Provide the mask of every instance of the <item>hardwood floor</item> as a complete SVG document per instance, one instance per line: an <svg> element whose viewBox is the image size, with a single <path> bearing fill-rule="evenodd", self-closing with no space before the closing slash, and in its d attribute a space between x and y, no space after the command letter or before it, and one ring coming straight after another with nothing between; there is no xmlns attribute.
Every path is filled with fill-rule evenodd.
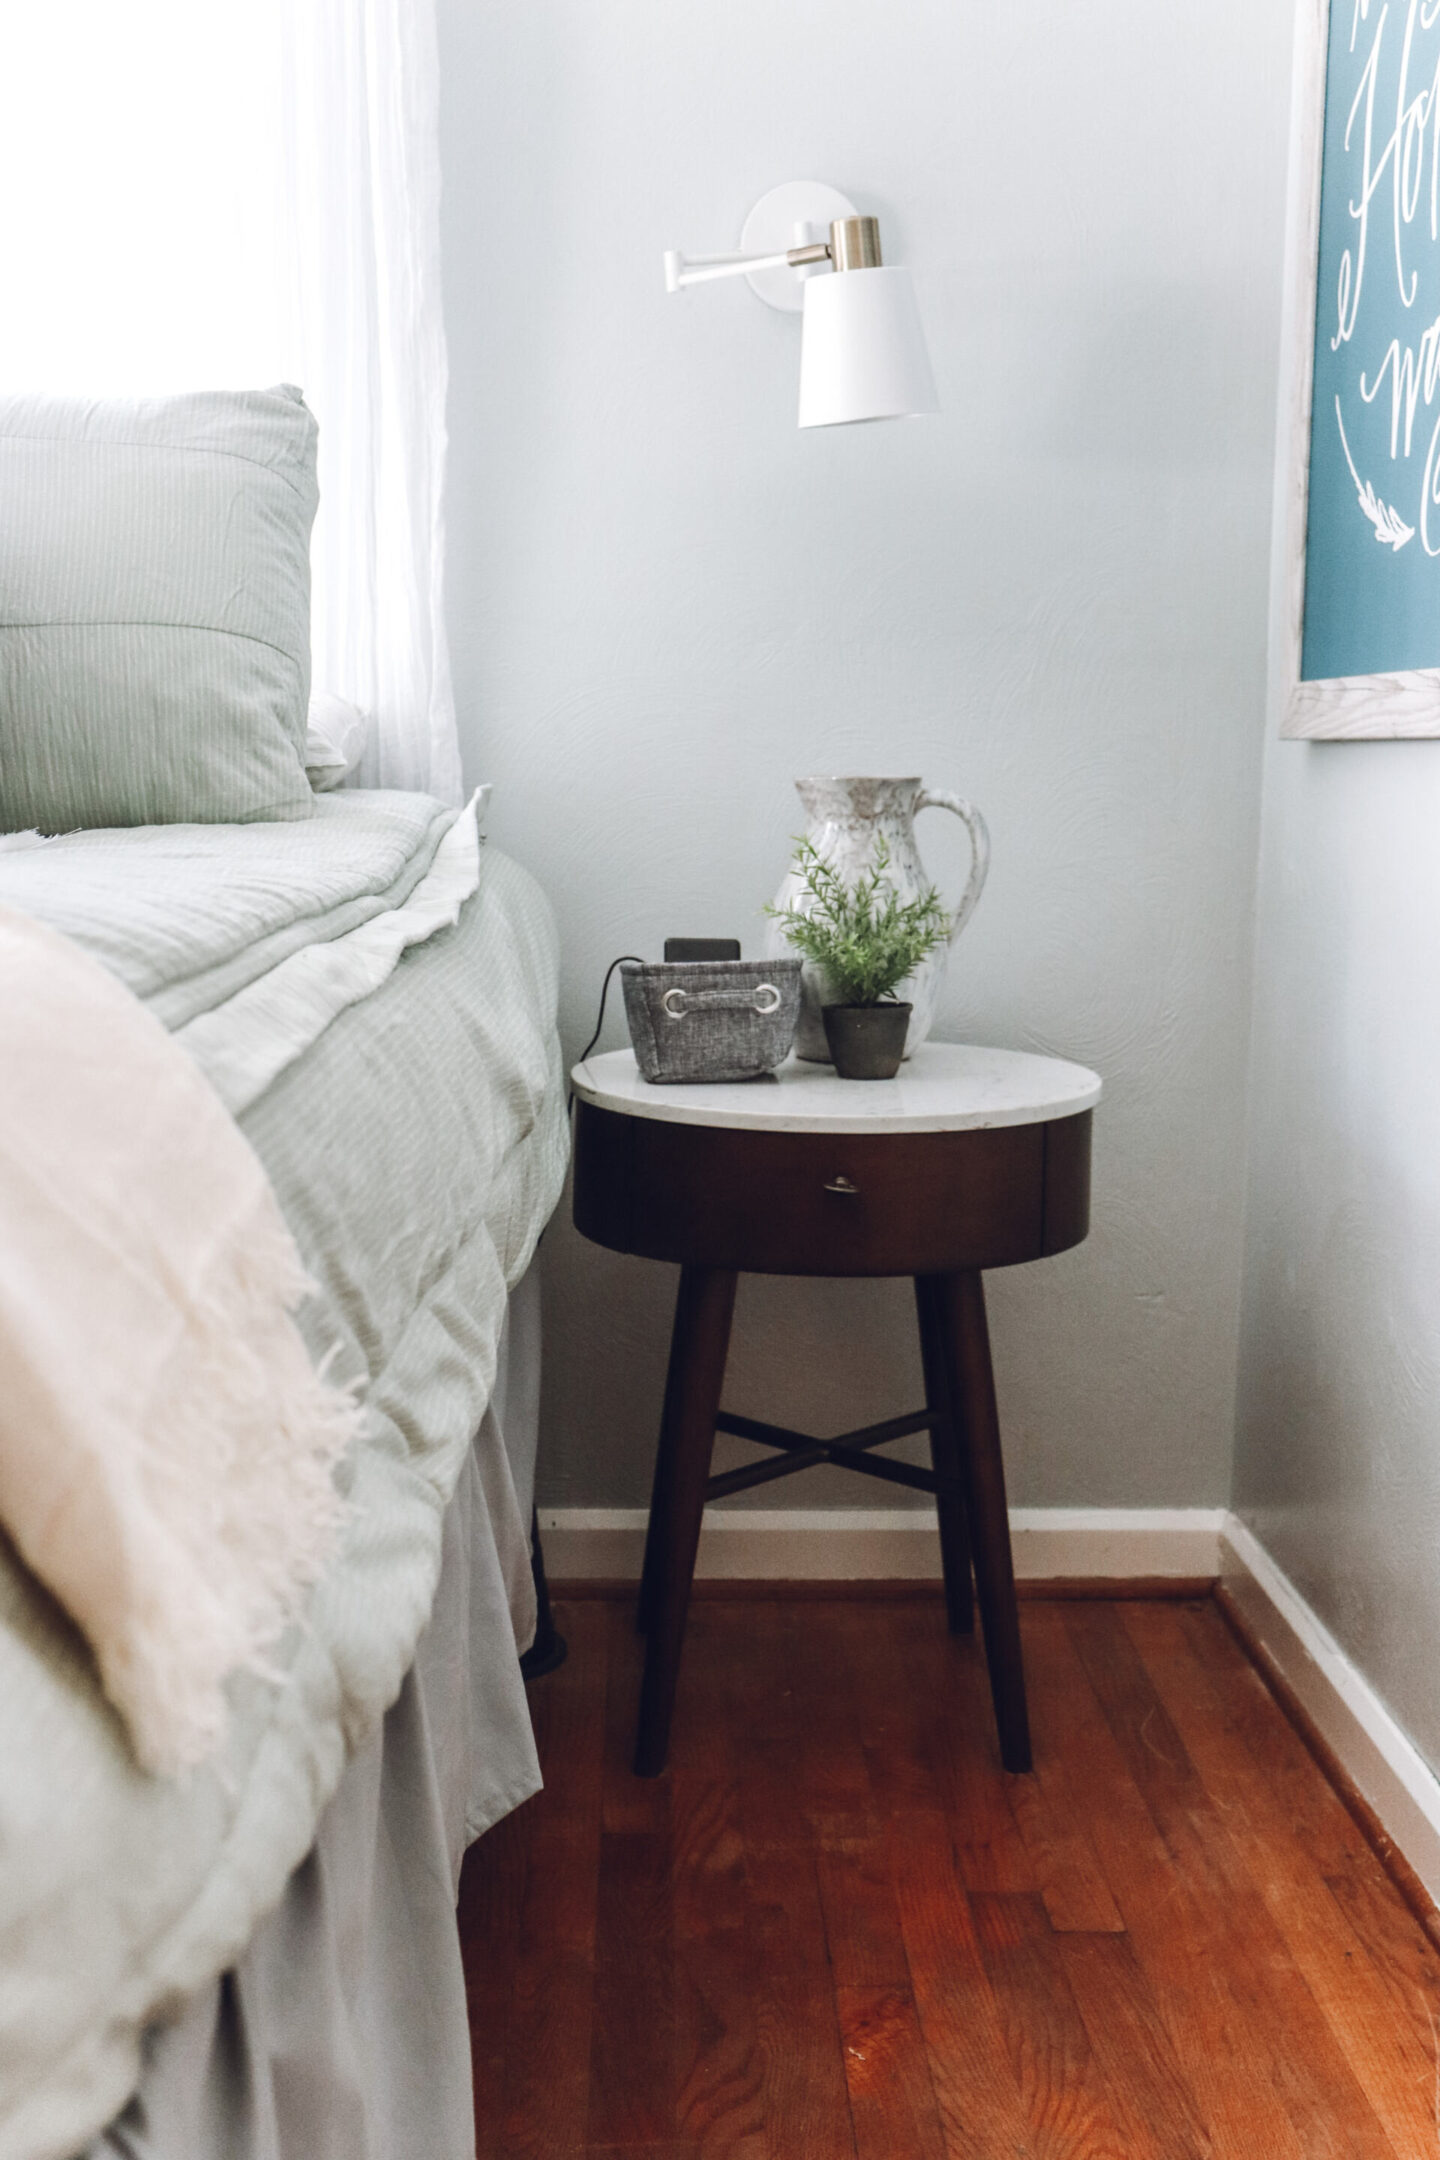
<svg viewBox="0 0 1440 2160"><path fill-rule="evenodd" d="M641 1659L628 1605L575 1599L559 1608L570 1661L531 1690L547 1790L479 1843L465 1864L460 1917L470 1997L480 2160L1202 2160L1440 2160L1440 1958L1210 1602L1027 1601L1021 1613L1036 1751L1035 1773L1011 1778L1000 1769L979 1645L948 1638L936 1600L699 1600L693 1606L667 1776L641 1782L628 1769Z"/></svg>

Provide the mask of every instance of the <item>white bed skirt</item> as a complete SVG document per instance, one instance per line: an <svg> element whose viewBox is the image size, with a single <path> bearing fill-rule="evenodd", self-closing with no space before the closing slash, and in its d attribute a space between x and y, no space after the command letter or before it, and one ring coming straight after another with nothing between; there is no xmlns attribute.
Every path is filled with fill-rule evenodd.
<svg viewBox="0 0 1440 2160"><path fill-rule="evenodd" d="M85 2160L417 2160L473 2160L475 2148L468 2024L454 1908L461 1859L468 1843L540 1786L518 1660L534 1625L527 1560L521 1582L512 1537L492 1537L488 1523L529 1523L533 1502L540 1377L539 1273L533 1267L511 1297L487 1424L498 1427L513 1486L504 1496L485 1491L473 1450L445 1519L442 1567L432 1616L402 1690L378 1735L351 1761L323 1818L313 1847L238 1964L189 2001L175 2021L152 2033L141 2087L123 2113L89 2149Z"/></svg>

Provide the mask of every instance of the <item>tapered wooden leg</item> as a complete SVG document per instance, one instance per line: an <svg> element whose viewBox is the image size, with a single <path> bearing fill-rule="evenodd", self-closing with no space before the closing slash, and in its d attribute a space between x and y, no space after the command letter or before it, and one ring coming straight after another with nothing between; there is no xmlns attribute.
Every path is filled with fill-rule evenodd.
<svg viewBox="0 0 1440 2160"><path fill-rule="evenodd" d="M656 1486L657 1512L653 1512L647 1540L650 1586L645 1598L647 1641L634 1766L637 1776L657 1776L665 1767L671 1718L727 1353L737 1280L734 1271L688 1267L682 1270L673 1329Z"/></svg>
<svg viewBox="0 0 1440 2160"><path fill-rule="evenodd" d="M653 1621L659 1574L659 1557L663 1543L662 1527L668 1516L673 1448L666 1444L674 1423L673 1399L677 1384L677 1367L674 1355L674 1330L654 1470L641 1577L636 1609L637 1631L648 1634Z"/></svg>
<svg viewBox="0 0 1440 2160"><path fill-rule="evenodd" d="M973 1633L974 1605L970 1540L963 1489L963 1452L956 1424L941 1316L938 1306L938 1278L918 1276L914 1283L927 1409L940 1421L930 1429L931 1461L940 1487L936 1500L949 1629L953 1634Z"/></svg>
<svg viewBox="0 0 1440 2160"><path fill-rule="evenodd" d="M657 1451L640 1584L636 1604L636 1626L639 1633L648 1633L652 1621L657 1571L658 1534L656 1526L664 1505L663 1474L664 1452L662 1445ZM662 1414L662 1433L665 1426Z"/></svg>
<svg viewBox="0 0 1440 2160"><path fill-rule="evenodd" d="M1032 1761L1001 1446L982 1281L978 1271L968 1270L936 1278L936 1301L959 1424L976 1585L1002 1761L1008 1771L1029 1771Z"/></svg>
<svg viewBox="0 0 1440 2160"><path fill-rule="evenodd" d="M669 1438L677 1426L679 1397L685 1383L685 1366L674 1354L678 1337L681 1296L677 1295L676 1319L674 1323L652 1487L640 1586L636 1609L637 1631L648 1634L653 1621L672 1499L675 1450ZM685 1290L682 1272L681 1294Z"/></svg>

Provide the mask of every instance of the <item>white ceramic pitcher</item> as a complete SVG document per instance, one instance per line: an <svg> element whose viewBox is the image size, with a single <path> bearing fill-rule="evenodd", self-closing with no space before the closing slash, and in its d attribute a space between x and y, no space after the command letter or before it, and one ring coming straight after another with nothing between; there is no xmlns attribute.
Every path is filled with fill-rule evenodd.
<svg viewBox="0 0 1440 2160"><path fill-rule="evenodd" d="M965 821L973 858L968 882L952 919L948 943L936 948L898 990L913 1006L905 1056L927 1038L948 959L948 949L973 912L984 885L989 863L989 837L981 812L956 794L926 788L919 778L820 776L795 781L808 818L807 836L821 856L851 885L873 867L877 837L883 836L888 850L888 877L904 900L913 899L930 884L916 847L913 820L926 807L945 807ZM808 961L802 970L802 1006L795 1048L801 1058L828 1063L829 1052L820 1015L822 978ZM780 909L810 907L800 879L792 869L781 883L773 904ZM793 952L780 923L771 920L766 953L775 956Z"/></svg>

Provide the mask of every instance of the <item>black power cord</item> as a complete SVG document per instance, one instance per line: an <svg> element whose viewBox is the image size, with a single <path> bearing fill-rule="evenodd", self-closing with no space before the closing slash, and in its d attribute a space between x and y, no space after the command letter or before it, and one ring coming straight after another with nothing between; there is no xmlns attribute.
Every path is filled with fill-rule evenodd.
<svg viewBox="0 0 1440 2160"><path fill-rule="evenodd" d="M592 1035L577 1063L583 1065L600 1038L603 1028L609 987L616 969L630 960L639 965L645 965L639 955L622 955L612 961L605 974L596 1026ZM567 1102L567 1116L573 1111L575 1097L571 1088Z"/></svg>
<svg viewBox="0 0 1440 2160"><path fill-rule="evenodd" d="M643 961L637 955L622 955L612 961L605 975L595 1030L577 1062L584 1063L600 1038L603 1028L609 987L616 969L627 962L643 965Z"/></svg>

